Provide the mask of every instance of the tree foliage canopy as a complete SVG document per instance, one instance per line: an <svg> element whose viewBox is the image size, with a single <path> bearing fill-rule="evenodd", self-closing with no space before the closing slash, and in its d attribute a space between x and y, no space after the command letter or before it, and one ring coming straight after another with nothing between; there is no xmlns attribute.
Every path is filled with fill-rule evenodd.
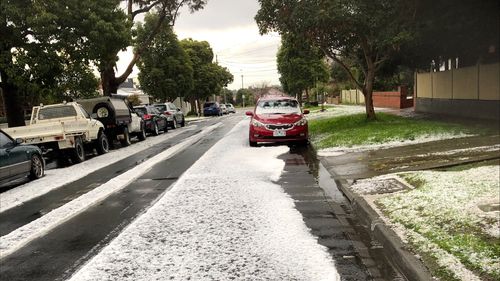
<svg viewBox="0 0 500 281"><path fill-rule="evenodd" d="M151 45L142 55L138 65L140 70L139 77L141 88L148 94L162 101L171 101L180 96L186 96L193 88L193 68L189 57L181 46L175 34L170 26L164 26L152 42ZM139 37L149 34L149 29L153 28L157 15L155 14L150 14L145 17L145 24L138 27Z"/></svg>
<svg viewBox="0 0 500 281"><path fill-rule="evenodd" d="M88 95L96 92L97 82L89 65L94 64L98 65L101 60L108 55L110 49L116 52L130 43L130 34L126 25L126 15L118 8L119 0L104 0L100 1L80 0L54 1L2 0L0 4L0 64L1 86L7 109L7 117L9 125L24 125L22 110L22 105L25 100L36 100L42 93L44 98L55 101Z"/></svg>
<svg viewBox="0 0 500 281"><path fill-rule="evenodd" d="M428 69L432 60L436 63L436 68L439 68L439 63L451 59L458 58L461 66L473 65L479 62L498 62L500 58L499 54L500 28L500 2L496 0L483 0L479 1L473 0L452 1L448 0L420 0L417 9L417 39L413 45L405 49L405 55L402 59L403 64L422 69Z"/></svg>
<svg viewBox="0 0 500 281"><path fill-rule="evenodd" d="M212 62L214 55L209 43L205 41L197 41L190 39L181 40L181 46L183 47L191 61L194 73L193 78L194 78L193 89L189 96L196 99L205 99L212 95L220 93L223 88L233 81L233 75L228 70L228 69Z"/></svg>
<svg viewBox="0 0 500 281"><path fill-rule="evenodd" d="M243 89L239 89L236 94L236 101L235 99L236 104L241 105L250 106L255 104L255 101L253 93L251 90L242 88Z"/></svg>
<svg viewBox="0 0 500 281"><path fill-rule="evenodd" d="M202 9L206 4L208 0L120 0L125 4L127 16L125 23L130 27L128 31L133 35L132 43L125 46L132 46L134 50L134 54L127 67L122 74L116 77L115 72L118 51L111 51L108 55L108 60L102 62L100 68L103 90L106 96L116 92L120 84L123 83L132 72L134 67L142 55L150 46L156 35L166 26L173 27L177 18L181 7L186 6L192 12ZM154 22L149 30L149 34L142 34L136 30L137 25L135 24L138 16L149 12L157 15Z"/></svg>
<svg viewBox="0 0 500 281"><path fill-rule="evenodd" d="M330 58L341 66L358 88L362 90L366 98L367 117L371 119L375 118L372 100L373 83L376 73L385 62L406 43L410 42L413 38L413 25L415 6L416 1L404 0L342 0L305 0L301 1L285 0L259 0L261 7L256 17L261 33L266 33L270 31L277 31L282 35L295 34L307 39L312 44L318 47ZM362 71L361 79L356 78L351 71L353 64Z"/></svg>
<svg viewBox="0 0 500 281"><path fill-rule="evenodd" d="M285 91L293 95L300 94L306 89L314 87L317 82L326 82L329 77L327 67L323 59L324 57L323 53L317 48L308 43L298 36L291 34L284 34L282 37L282 43L277 55L278 72L281 74L280 81Z"/></svg>

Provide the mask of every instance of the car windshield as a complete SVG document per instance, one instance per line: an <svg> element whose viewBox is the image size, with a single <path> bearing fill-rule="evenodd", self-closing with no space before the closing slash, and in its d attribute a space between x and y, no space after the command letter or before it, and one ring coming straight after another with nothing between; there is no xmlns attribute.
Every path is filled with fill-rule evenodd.
<svg viewBox="0 0 500 281"><path fill-rule="evenodd" d="M7 135L2 132L0 132L0 148L4 148L9 147L12 145L12 141Z"/></svg>
<svg viewBox="0 0 500 281"><path fill-rule="evenodd" d="M265 100L259 101L256 107L256 114L300 114L300 109L297 100L287 99L277 99L275 100Z"/></svg>
<svg viewBox="0 0 500 281"><path fill-rule="evenodd" d="M214 103L205 103L204 106L204 108L212 107L216 107L216 104Z"/></svg>
<svg viewBox="0 0 500 281"><path fill-rule="evenodd" d="M160 111L162 112L167 111L167 106L163 104L157 104L159 105L154 105L155 107L156 108Z"/></svg>
<svg viewBox="0 0 500 281"><path fill-rule="evenodd" d="M152 106L147 108L149 109L148 110L150 114L154 114L159 115L160 113L157 108L156 108Z"/></svg>

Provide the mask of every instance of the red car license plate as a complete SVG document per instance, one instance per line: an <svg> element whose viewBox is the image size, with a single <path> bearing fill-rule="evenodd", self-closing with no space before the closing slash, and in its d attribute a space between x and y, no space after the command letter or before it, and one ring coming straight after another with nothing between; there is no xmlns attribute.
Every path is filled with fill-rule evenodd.
<svg viewBox="0 0 500 281"><path fill-rule="evenodd" d="M282 130L277 130L273 131L273 136L276 137L282 137L286 136L286 131Z"/></svg>

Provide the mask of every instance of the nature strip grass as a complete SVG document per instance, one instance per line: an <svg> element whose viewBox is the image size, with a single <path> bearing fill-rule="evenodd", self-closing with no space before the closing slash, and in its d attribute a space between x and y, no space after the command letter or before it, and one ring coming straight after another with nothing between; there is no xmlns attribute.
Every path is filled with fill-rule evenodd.
<svg viewBox="0 0 500 281"><path fill-rule="evenodd" d="M418 252L430 267L434 274L444 280L473 280L456 264L461 263L464 267L473 272L482 280L500 280L500 239L498 233L498 216L494 213L483 213L477 207L482 203L498 197L498 165L458 171L437 172L433 171L416 172L401 175L406 181L415 186L414 190L388 195L375 202L392 222L403 227L406 237L412 248Z"/></svg>
<svg viewBox="0 0 500 281"><path fill-rule="evenodd" d="M377 113L377 120L371 121L366 120L365 114L358 114L328 118L311 120L309 122L309 132L314 145L319 149L323 148L341 146L350 146L368 144L374 144L397 140L413 140L418 137L429 135L442 134L448 133L449 134L469 133L469 129L459 125L432 121L412 119L384 113Z"/></svg>

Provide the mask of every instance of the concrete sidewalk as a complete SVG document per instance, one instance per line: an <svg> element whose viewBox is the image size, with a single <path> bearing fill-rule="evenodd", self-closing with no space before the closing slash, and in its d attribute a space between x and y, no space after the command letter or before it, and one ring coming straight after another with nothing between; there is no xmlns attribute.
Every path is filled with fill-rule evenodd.
<svg viewBox="0 0 500 281"><path fill-rule="evenodd" d="M420 259L410 252L400 238L389 226L385 225L373 202L373 197L378 194L357 194L351 189L351 185L357 180L387 174L405 171L414 171L441 168L489 160L498 164L500 160L500 135L487 135L443 140L378 150L352 153L336 156L329 156L319 157L321 162L335 180L338 186L351 203L359 219L363 221L371 236L383 245L388 257L395 266L400 269L408 280L432 280L432 276ZM409 189L404 183L391 178L386 180L387 189L379 192L386 193Z"/></svg>

